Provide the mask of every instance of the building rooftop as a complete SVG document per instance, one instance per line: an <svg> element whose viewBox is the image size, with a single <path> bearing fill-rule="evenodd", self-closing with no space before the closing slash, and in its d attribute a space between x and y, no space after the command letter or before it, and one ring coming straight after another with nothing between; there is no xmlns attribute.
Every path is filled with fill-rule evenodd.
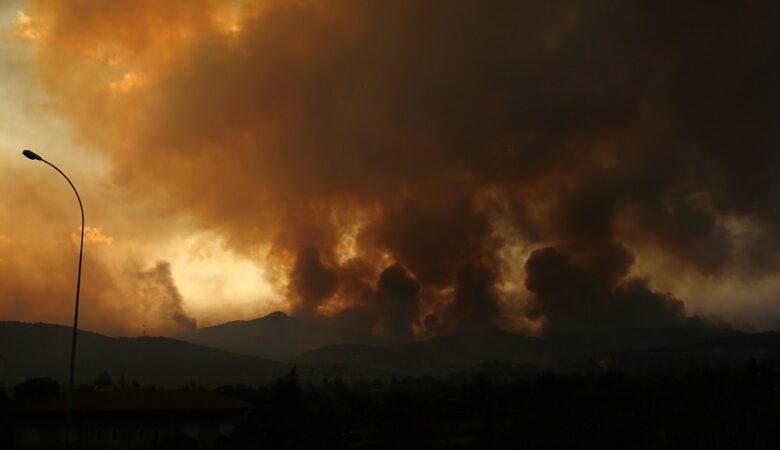
<svg viewBox="0 0 780 450"><path fill-rule="evenodd" d="M239 410L253 408L252 404L239 400L208 391L178 390L142 390L108 391L95 390L76 392L74 399L74 411L83 413L120 412L182 411ZM64 412L68 401L64 396L21 406L15 409L16 413L27 414Z"/></svg>

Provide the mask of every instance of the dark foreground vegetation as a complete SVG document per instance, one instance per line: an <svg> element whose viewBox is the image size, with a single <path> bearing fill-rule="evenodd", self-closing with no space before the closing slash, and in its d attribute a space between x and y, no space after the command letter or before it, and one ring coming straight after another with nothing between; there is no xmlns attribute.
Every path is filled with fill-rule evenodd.
<svg viewBox="0 0 780 450"><path fill-rule="evenodd" d="M594 448L603 449L778 449L780 443L780 370L753 361L747 367L691 367L678 373L628 373L614 371L586 374L544 372L508 378L480 375L459 379L411 378L386 382L347 384L337 381L301 385L295 373L264 387L228 386L219 388L220 392L257 404L245 425L238 429L224 448L259 448L292 449L316 448L431 449L441 448L550 449Z"/></svg>
<svg viewBox="0 0 780 450"><path fill-rule="evenodd" d="M302 382L295 370L271 383L257 386L235 385L218 387L216 392L253 403L256 407L230 437L220 440L219 449L427 449L450 448L477 449L565 449L586 448L609 449L780 449L780 369L777 365L752 361L748 364L711 366L691 363L688 367L662 371L624 371L614 370L586 372L526 370L509 375L507 371L491 371L450 378L423 377L347 384L338 380L315 383ZM30 380L12 390L15 401L0 393L0 448L9 448L8 411L13 405L56 394L50 382ZM155 448L177 448L180 443L161 443Z"/></svg>
<svg viewBox="0 0 780 450"><path fill-rule="evenodd" d="M8 397L4 392L0 392L0 448L10 448L11 438L9 419L9 411L11 403Z"/></svg>

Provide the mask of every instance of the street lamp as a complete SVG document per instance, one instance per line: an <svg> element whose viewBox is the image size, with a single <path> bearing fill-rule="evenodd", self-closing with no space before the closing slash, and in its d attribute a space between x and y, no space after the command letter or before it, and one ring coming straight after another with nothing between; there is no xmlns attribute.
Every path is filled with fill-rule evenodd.
<svg viewBox="0 0 780 450"><path fill-rule="evenodd" d="M76 195L81 212L81 231L79 257L76 289L74 319L73 322L72 339L67 397L65 437L67 443L70 443L73 402L73 390L76 347L78 319L80 292L81 275L83 254L84 230L84 212L81 200L77 190L69 178L56 166L30 150L23 150L22 154L30 160L41 161L52 167L64 177L71 187Z"/></svg>

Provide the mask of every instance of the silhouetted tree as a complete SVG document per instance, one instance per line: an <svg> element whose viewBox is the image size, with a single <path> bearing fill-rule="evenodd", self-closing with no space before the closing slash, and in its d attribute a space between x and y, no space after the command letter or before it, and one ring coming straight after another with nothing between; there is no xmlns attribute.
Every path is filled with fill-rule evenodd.
<svg viewBox="0 0 780 450"><path fill-rule="evenodd" d="M14 387L14 399L17 404L23 404L57 397L60 393L60 386L55 380L45 377L30 378Z"/></svg>
<svg viewBox="0 0 780 450"><path fill-rule="evenodd" d="M95 387L100 388L104 388L109 387L114 383L110 375L106 370L102 374L97 377L93 383Z"/></svg>
<svg viewBox="0 0 780 450"><path fill-rule="evenodd" d="M197 380L191 380L181 387L185 390L199 391L204 390L203 386L201 382Z"/></svg>

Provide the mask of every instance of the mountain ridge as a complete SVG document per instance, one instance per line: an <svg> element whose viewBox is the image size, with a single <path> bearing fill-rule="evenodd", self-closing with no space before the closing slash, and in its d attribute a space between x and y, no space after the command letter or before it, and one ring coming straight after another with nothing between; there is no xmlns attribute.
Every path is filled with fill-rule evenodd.
<svg viewBox="0 0 780 450"><path fill-rule="evenodd" d="M539 337L524 336L500 330L491 330L449 335L427 340L382 347L362 345L331 345L310 351L293 358L290 362L310 364L330 364L352 366L365 366L376 370L410 374L442 374L468 370L485 362L499 361L543 367L584 364L602 355L619 353L627 351L681 346L723 338L743 336L740 332L728 329L685 328L637 329L612 330Z"/></svg>
<svg viewBox="0 0 780 450"><path fill-rule="evenodd" d="M614 367L664 366L672 361L697 360L739 361L763 355L780 360L780 332L751 335L727 329L681 328L661 328L596 331L539 337L531 337L494 329L456 333L426 340L401 343L340 343L323 345L282 361L275 361L191 343L168 337L112 337L80 330L76 372L78 383L88 384L107 370L114 378L124 377L126 381L137 380L140 384L164 387L180 386L190 381L197 381L206 386L225 384L260 384L280 376L296 366L303 379L314 380L341 378L347 380L429 375L442 376L486 370L563 368L570 367L580 370L600 370L605 361ZM46 376L63 381L69 364L71 327L41 323L0 322L0 383L15 383L34 376ZM275 321L286 322L296 319L277 313L261 322ZM253 321L235 321L223 325L240 324Z"/></svg>
<svg viewBox="0 0 780 450"><path fill-rule="evenodd" d="M80 384L90 383L106 370L115 377L123 376L128 380L136 380L141 384L165 387L180 386L189 381L197 381L205 385L236 383L254 384L272 379L289 369L288 364L233 353L193 344L166 337L111 337L79 329L76 362L76 382ZM0 322L0 382L17 383L27 378L39 376L64 381L69 367L71 327L42 323Z"/></svg>
<svg viewBox="0 0 780 450"><path fill-rule="evenodd" d="M282 312L278 311L262 317L248 320L232 321L217 325L198 329L176 335L175 337L184 341L232 352L276 360L284 360L295 354L317 346L344 342L336 335L306 322L293 318Z"/></svg>
<svg viewBox="0 0 780 450"><path fill-rule="evenodd" d="M237 353L275 360L288 360L307 351L328 345L364 342L380 342L382 338L356 335L339 330L328 329L308 320L290 316L283 312L277 311L264 316L248 320L232 321L217 325L201 328L176 335L175 338L192 343Z"/></svg>

